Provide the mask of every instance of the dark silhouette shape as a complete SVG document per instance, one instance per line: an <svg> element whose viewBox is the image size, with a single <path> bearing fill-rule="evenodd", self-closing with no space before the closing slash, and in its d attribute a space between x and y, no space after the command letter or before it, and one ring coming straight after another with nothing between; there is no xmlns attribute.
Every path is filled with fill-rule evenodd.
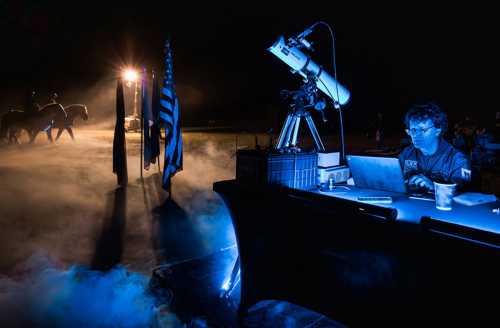
<svg viewBox="0 0 500 328"><path fill-rule="evenodd" d="M49 98L48 104L53 104L58 103L57 99L59 98L58 94L54 92L54 93L51 94Z"/></svg>
<svg viewBox="0 0 500 328"><path fill-rule="evenodd" d="M30 143L33 142L40 131L45 131L47 135L50 142L54 142L51 135L51 130L55 122L59 120L66 120L67 115L62 105L58 103L51 103L42 107L29 118L26 123L27 130L30 132Z"/></svg>
<svg viewBox="0 0 500 328"><path fill-rule="evenodd" d="M377 112L377 117L375 121L375 137L376 145L377 149L383 149L384 147L385 127L385 123L383 118L383 114L381 112Z"/></svg>
<svg viewBox="0 0 500 328"><path fill-rule="evenodd" d="M55 121L54 127L58 128L58 132L56 138L57 141L65 129L67 130L73 140L75 139L73 134L72 127L75 119L78 115L84 121L88 120L88 110L86 105L82 104L74 104L64 107L67 114L66 120L61 120Z"/></svg>
<svg viewBox="0 0 500 328"><path fill-rule="evenodd" d="M7 113L3 115L0 124L0 139L7 139L8 143L19 143L18 137L21 131L20 121L21 123L26 119L27 115L24 111L12 109L7 112Z"/></svg>
<svg viewBox="0 0 500 328"><path fill-rule="evenodd" d="M113 173L116 173L118 186L126 186L128 182L127 156L126 151L125 126L125 110L123 86L122 80L117 80L116 99L116 119L113 143Z"/></svg>
<svg viewBox="0 0 500 328"><path fill-rule="evenodd" d="M153 70L152 103L152 112L154 124L151 128L151 158L158 158L158 164L159 166L160 146L160 142L161 132L159 123L160 101L160 91L157 74Z"/></svg>
<svg viewBox="0 0 500 328"><path fill-rule="evenodd" d="M495 115L495 121L494 134L495 142L500 142L500 111L497 111Z"/></svg>
<svg viewBox="0 0 500 328"><path fill-rule="evenodd" d="M24 112L28 113L26 114L31 114L39 110L40 108L39 104L37 102L37 94L35 90L28 90L26 95L24 107Z"/></svg>
<svg viewBox="0 0 500 328"><path fill-rule="evenodd" d="M192 222L189 221L187 214L170 196L164 203L152 211L153 217L153 224L152 241L157 263L161 264L174 259L169 254L182 255L175 258L184 258L192 256L191 251L199 249L196 245L196 242L199 242L199 236L195 232L191 226Z"/></svg>
<svg viewBox="0 0 500 328"><path fill-rule="evenodd" d="M120 263L123 251L123 238L126 222L126 214L127 192L125 187L119 187L112 193L110 193L110 200L108 204L108 213L110 212L110 208L112 205L112 211L104 219L102 230L96 244L94 255L91 264L91 268L94 270L107 271L119 263Z"/></svg>
<svg viewBox="0 0 500 328"><path fill-rule="evenodd" d="M51 131L55 121L61 120L65 120L67 116L65 111L62 105L56 103L54 104L48 104L36 111L32 112L28 112L17 110L11 110L3 116L0 129L0 137L3 138L7 137L10 143L12 141L18 142L17 136L20 132L23 129L27 131L30 137L30 143L33 142L40 131L45 131L50 141L52 142Z"/></svg>

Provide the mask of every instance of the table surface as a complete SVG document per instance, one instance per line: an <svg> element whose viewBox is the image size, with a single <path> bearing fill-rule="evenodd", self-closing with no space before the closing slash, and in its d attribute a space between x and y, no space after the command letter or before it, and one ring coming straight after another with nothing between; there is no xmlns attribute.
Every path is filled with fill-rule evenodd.
<svg viewBox="0 0 500 328"><path fill-rule="evenodd" d="M400 221L419 224L421 219L425 216L445 222L452 223L484 231L500 234L500 215L492 210L500 208L500 201L480 204L472 206L468 206L453 202L452 210L448 211L438 210L435 206L435 202L431 200L414 199L405 194L376 190L358 188L354 186L340 186L331 191L310 191L313 193L349 200L358 201L357 198L361 196L388 196L392 197L392 204L374 204L378 206L396 209L398 213L397 220Z"/></svg>
<svg viewBox="0 0 500 328"><path fill-rule="evenodd" d="M427 238L429 234L420 234L421 217L430 217L436 220L492 233L496 235L500 234L500 216L492 211L500 206L499 201L472 206L467 206L454 202L451 212L436 209L434 201L413 199L405 194L366 189L349 186L349 190L339 187L331 191L309 191L267 186L249 186L230 180L214 184L214 190L223 194L233 195L234 206L239 207L233 218L237 223L234 229L241 235L238 241L242 258L242 310L266 298L285 299L328 315L355 326L365 319L358 314L363 313L371 321L383 324L392 318L386 310L391 307L398 311L413 315L413 308L428 308L417 316L428 323L439 315L443 319L456 316L455 312L449 316L434 306L442 302L451 304L455 301L485 305L490 303L480 296L491 290L498 290L498 271L490 264L497 259L497 244L482 234L471 243L451 242L440 233L434 234L435 229L443 225L432 225L433 238ZM305 240L295 239L310 222L310 216L287 227L278 224L272 225L273 233L262 233L269 228L266 224L275 212L261 210L258 203L264 198L273 198L278 193L284 197L278 197L279 202L315 207L323 215L319 221L328 223L328 217L343 219L334 210L339 203L337 199L346 200L341 216L348 212L352 204L364 204L356 199L360 196L392 196L392 204L369 204L378 207L396 209L397 215L396 222L405 223L397 226L393 221L359 220L345 227L341 224L333 226L339 231L332 235L328 231L315 235L316 229L329 225L312 225L304 230ZM377 222L378 232L388 232L383 241L378 239L379 233L373 234L375 243L365 242L364 238L370 235L371 221ZM453 240L462 240L461 236L475 238L477 232L465 228L466 234L456 233ZM292 239L276 238L275 232L283 229L283 235L293 235ZM409 243L388 248L401 237ZM327 242L309 243L309 236L321 238ZM309 247L304 253L295 251L303 246L304 240ZM253 219L254 213L263 213L257 224ZM489 247L478 249L478 241ZM360 229L361 234L352 233L353 229ZM273 202L269 200L264 206L272 206ZM340 302L334 303L336 294ZM415 227L418 233L408 229ZM431 309L437 309L437 313L432 313Z"/></svg>

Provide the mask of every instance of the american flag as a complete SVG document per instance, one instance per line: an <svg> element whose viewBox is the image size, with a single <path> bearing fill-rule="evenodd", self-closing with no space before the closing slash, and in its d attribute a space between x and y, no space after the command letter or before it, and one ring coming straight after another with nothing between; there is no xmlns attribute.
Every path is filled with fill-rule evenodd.
<svg viewBox="0 0 500 328"><path fill-rule="evenodd" d="M182 144L182 136L181 132L179 102L175 90L173 75L173 61L170 40L167 40L165 47L165 73L162 90L160 97L160 122L165 128L165 154L162 185L164 189L170 192L171 177L178 171L182 170L183 163Z"/></svg>

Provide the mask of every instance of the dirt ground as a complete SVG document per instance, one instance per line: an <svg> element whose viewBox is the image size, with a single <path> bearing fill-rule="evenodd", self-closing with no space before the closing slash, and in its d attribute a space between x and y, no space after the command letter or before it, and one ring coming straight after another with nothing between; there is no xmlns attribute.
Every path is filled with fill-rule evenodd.
<svg viewBox="0 0 500 328"><path fill-rule="evenodd" d="M2 253L0 260L0 273L8 273L11 268L37 251L44 250L65 264L90 264L95 255L96 246L107 224L113 196L116 189L116 177L112 172L112 148L113 130L78 130L74 142L65 134L56 144L49 144L44 135L38 136L35 144L1 145L0 152L0 247ZM228 135L219 136L200 133L185 133L184 138L184 169L173 178L173 198L191 215L214 215L209 202L216 202L218 207L223 205L217 195L211 191L213 181L234 178L234 136ZM134 270L145 271L158 264L153 249L153 229L150 211L163 202L167 194L160 187L161 178L156 164L143 173L144 180L140 180L139 157L140 134L127 132L127 142L129 185L127 192L127 221L124 225L123 238L124 242L120 262ZM209 253L213 244L207 241L206 248L193 253Z"/></svg>

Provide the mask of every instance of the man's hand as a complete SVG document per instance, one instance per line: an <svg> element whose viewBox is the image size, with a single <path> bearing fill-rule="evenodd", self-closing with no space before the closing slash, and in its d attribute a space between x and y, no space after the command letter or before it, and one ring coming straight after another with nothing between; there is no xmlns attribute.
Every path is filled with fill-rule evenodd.
<svg viewBox="0 0 500 328"><path fill-rule="evenodd" d="M424 175L420 174L412 176L411 176L408 181L409 185L421 188L425 188L429 190L434 190L434 185L432 181Z"/></svg>

